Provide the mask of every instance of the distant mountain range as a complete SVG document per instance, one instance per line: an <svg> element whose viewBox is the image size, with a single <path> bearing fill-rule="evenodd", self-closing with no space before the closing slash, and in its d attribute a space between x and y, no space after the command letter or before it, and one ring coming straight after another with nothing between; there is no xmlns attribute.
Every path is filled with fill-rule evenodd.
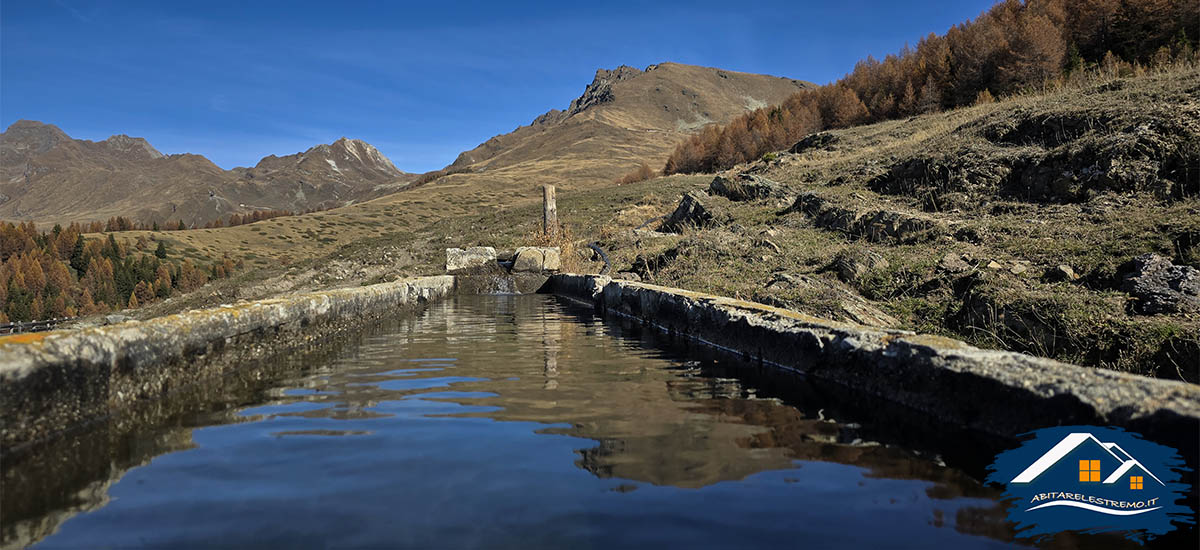
<svg viewBox="0 0 1200 550"><path fill-rule="evenodd" d="M53 125L21 119L0 135L0 219L44 223L102 220L119 215L141 222L184 220L189 226L259 209L300 211L344 206L401 191L418 176L398 170L383 154L365 142L345 138L285 157L268 156L252 168L221 169L203 156L192 154L163 155L143 139L118 134L100 142L73 139ZM749 110L779 103L809 83L796 80L664 62L641 70L624 65L614 70L598 70L592 83L564 110L552 109L527 125L492 138L459 156L450 167L461 173L444 178L480 192L493 192L499 187L554 183L568 187L610 182L645 161L658 169L679 140L709 123L724 123Z"/></svg>
<svg viewBox="0 0 1200 550"><path fill-rule="evenodd" d="M144 139L119 134L98 142L73 139L56 126L22 119L0 134L0 219L49 223L100 220L122 215L145 223L181 220L198 225L234 214L268 209L297 211L332 208L374 198L394 191L417 176L399 170L373 146L359 140L342 138L331 144L317 145L304 152L281 157L267 156L254 167L223 170L203 156L192 154L163 155Z"/></svg>

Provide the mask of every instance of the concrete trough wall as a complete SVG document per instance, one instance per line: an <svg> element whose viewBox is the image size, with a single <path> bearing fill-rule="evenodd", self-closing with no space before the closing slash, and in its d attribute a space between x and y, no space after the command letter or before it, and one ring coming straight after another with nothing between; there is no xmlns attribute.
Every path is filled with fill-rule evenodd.
<svg viewBox="0 0 1200 550"><path fill-rule="evenodd" d="M0 444L7 450L51 436L138 400L158 397L177 387L222 374L247 362L287 349L302 346L360 326L363 321L421 306L454 293L456 280L451 275L410 279L362 287L295 295L173 315L146 321L78 330L65 330L0 337Z"/></svg>
<svg viewBox="0 0 1200 550"><path fill-rule="evenodd" d="M1009 438L1042 427L1077 424L1119 426L1178 449L1189 464L1195 467L1200 419L1200 386L1072 365L1018 353L979 349L953 339L825 321L782 309L744 301L647 284L614 280L604 276L559 274L550 278L548 291L588 301L603 310L635 317L669 332L704 341L758 361L798 371L916 409L946 424Z"/></svg>

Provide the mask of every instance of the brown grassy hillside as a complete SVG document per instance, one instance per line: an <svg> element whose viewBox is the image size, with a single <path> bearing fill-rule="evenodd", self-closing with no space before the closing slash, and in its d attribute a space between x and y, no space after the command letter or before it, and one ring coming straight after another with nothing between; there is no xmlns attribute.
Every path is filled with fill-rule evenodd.
<svg viewBox="0 0 1200 550"><path fill-rule="evenodd" d="M467 179L524 184L555 183L569 188L598 183L607 183L645 161L660 166L675 142L708 124L725 122L748 111L778 102L811 84L790 79L670 63L649 66L644 72L626 65L613 70L598 70L594 80L565 111L552 110L508 134L497 136L458 157L452 166L470 168L476 175Z"/></svg>

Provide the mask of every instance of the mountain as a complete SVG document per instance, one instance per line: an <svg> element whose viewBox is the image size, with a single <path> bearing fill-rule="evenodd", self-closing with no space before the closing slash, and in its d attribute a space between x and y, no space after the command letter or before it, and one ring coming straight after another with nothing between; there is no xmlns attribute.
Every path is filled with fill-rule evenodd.
<svg viewBox="0 0 1200 550"><path fill-rule="evenodd" d="M410 188L417 176L399 171L383 154L365 142L343 138L287 157L267 156L254 167L223 170L199 154L162 155L143 139L119 135L100 142L73 139L52 125L22 120L0 135L0 219L46 223L107 219L119 215L145 222L183 219L189 226L258 209L309 210L351 205ZM555 183L566 190L611 182L644 162L658 169L678 141L707 124L724 123L750 110L779 103L809 83L791 79L664 62L642 70L624 65L613 70L601 69L579 97L506 134L499 135L460 155L448 168L456 174L438 179L432 189L422 186L420 193L403 193L385 201L399 205L415 200L444 200L457 208L470 208L475 204L499 204L533 198L540 183Z"/></svg>
<svg viewBox="0 0 1200 550"><path fill-rule="evenodd" d="M22 119L0 134L0 219L46 223L99 220L121 215L142 222L180 220L190 224L200 224L237 213L268 209L301 211L337 207L384 195L416 176L399 171L384 155L364 141L342 138L331 144L317 145L304 152L282 157L267 156L254 167L223 170L203 156L191 154L164 155L143 139L118 134L100 142L73 139L56 126Z"/></svg>
<svg viewBox="0 0 1200 550"><path fill-rule="evenodd" d="M655 168L661 167L673 147L684 137L711 123L724 123L747 111L780 103L798 90L814 86L809 83L792 79L671 63L661 63L642 70L625 65L613 70L598 69L592 83L563 110L553 109L537 117L528 125L490 139L475 148L460 154L451 167L487 175L486 179L539 183L558 183L569 187L594 182L609 182L645 161Z"/></svg>
<svg viewBox="0 0 1200 550"><path fill-rule="evenodd" d="M282 157L271 155L264 158L253 168L236 168L232 171L242 180L286 184L306 179L336 182L351 188L355 182L375 182L380 185L408 175L396 168L389 159L368 143L343 137L331 144L317 145L304 152Z"/></svg>

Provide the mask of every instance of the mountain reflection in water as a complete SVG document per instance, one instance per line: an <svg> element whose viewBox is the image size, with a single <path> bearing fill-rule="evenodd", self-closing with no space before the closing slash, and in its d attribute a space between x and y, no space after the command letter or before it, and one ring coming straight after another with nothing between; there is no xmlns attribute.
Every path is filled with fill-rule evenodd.
<svg viewBox="0 0 1200 550"><path fill-rule="evenodd" d="M945 448L937 430L888 407L697 349L628 323L608 321L551 296L466 296L433 305L420 316L381 323L353 340L283 357L230 377L130 411L77 435L4 463L3 546L88 547L285 545L290 546L523 546L792 545L801 538L817 546L1006 546L1013 538L995 489L980 485L978 464L963 458L964 468L945 465L947 457L971 456L971 449ZM1120 539L1059 537L1048 542L1053 547L1124 545Z"/></svg>

